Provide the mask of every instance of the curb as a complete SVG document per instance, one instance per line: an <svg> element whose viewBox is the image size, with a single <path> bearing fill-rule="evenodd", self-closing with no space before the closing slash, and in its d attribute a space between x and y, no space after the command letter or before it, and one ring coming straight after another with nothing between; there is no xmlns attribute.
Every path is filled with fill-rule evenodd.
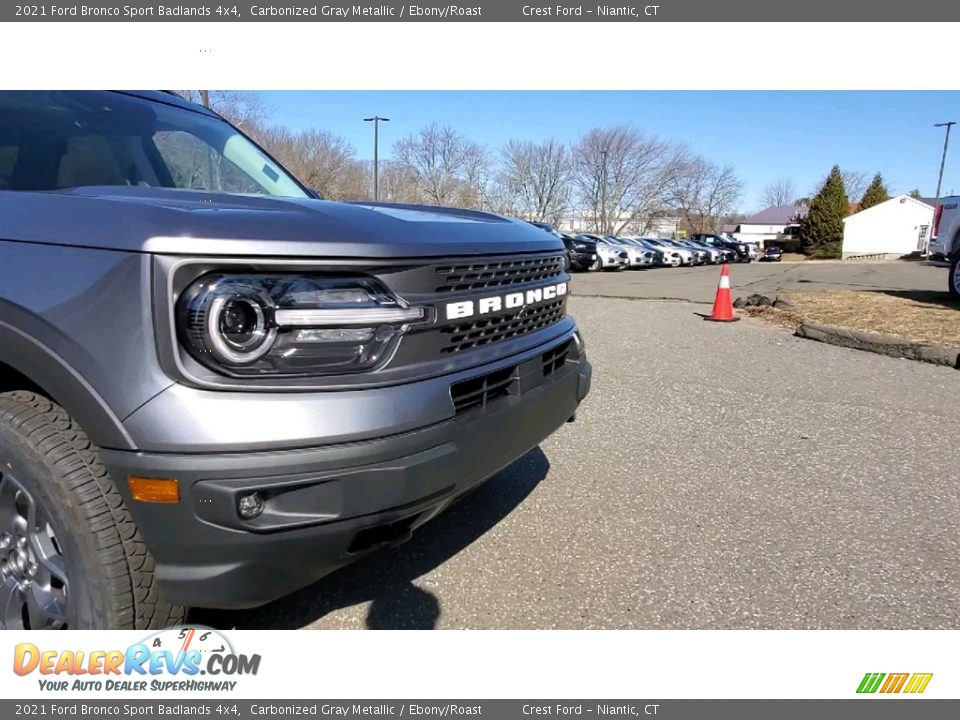
<svg viewBox="0 0 960 720"><path fill-rule="evenodd" d="M795 336L838 346L872 352L891 357L915 360L960 369L960 348L912 341L899 336L859 331L841 327L816 323L804 323L796 331Z"/></svg>

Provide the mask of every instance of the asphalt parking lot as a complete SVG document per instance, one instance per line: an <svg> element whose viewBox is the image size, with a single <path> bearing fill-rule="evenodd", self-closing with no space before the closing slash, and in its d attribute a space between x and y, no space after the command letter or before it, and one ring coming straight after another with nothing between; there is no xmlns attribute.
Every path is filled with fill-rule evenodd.
<svg viewBox="0 0 960 720"><path fill-rule="evenodd" d="M716 267L577 276L569 308L582 325L595 371L594 387L577 420L420 531L408 544L372 557L264 608L240 612L196 612L195 620L215 626L249 628L957 628L960 624L960 465L955 441L960 420L960 372L806 341L750 319L731 325L705 323L690 302L642 301L588 295L617 295L608 286L633 287L633 298L668 291L687 301L710 302L716 286ZM839 266L817 277L814 268L777 266L733 266L734 286L761 292L788 284L892 282L885 265ZM941 269L917 266L931 285L937 285ZM645 285L658 282L671 286L661 291Z"/></svg>
<svg viewBox="0 0 960 720"><path fill-rule="evenodd" d="M730 265L733 296L756 293L772 296L790 290L869 290L903 292L943 292L947 286L948 269L917 262L896 261L886 262L861 262L818 261L814 262L751 263ZM581 274L575 276L573 290L576 294L590 296L685 300L712 304L719 274L718 266L698 266ZM713 282L706 281L705 276L714 277Z"/></svg>

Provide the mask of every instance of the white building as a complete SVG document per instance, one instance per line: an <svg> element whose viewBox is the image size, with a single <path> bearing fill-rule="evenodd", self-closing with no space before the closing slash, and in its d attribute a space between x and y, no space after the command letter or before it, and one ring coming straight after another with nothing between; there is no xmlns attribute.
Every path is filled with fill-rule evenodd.
<svg viewBox="0 0 960 720"><path fill-rule="evenodd" d="M617 221L616 225L626 224L620 234L627 235L640 235L652 237L674 238L681 227L681 219L676 216L665 214L657 214L651 217L630 221L630 216L625 214ZM561 232L575 233L584 232L595 232L596 225L593 213L589 210L581 210L572 212L560 218L555 228Z"/></svg>
<svg viewBox="0 0 960 720"><path fill-rule="evenodd" d="M889 200L845 218L842 251L843 259L865 256L900 257L922 249L933 220L934 207L906 195L900 195Z"/></svg>
<svg viewBox="0 0 960 720"><path fill-rule="evenodd" d="M782 244L783 235L792 235L794 230L799 226L799 222L806 214L809 209L805 206L772 206L740 222L732 232L734 238L743 242L755 243L761 248L772 241Z"/></svg>

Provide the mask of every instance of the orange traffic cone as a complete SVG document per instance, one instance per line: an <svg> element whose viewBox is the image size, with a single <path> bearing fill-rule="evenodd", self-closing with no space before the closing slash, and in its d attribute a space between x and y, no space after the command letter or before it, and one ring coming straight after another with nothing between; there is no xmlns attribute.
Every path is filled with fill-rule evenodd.
<svg viewBox="0 0 960 720"><path fill-rule="evenodd" d="M739 320L734 314L731 295L728 265L723 265L720 279L711 316L704 318L708 320L720 322L731 322Z"/></svg>

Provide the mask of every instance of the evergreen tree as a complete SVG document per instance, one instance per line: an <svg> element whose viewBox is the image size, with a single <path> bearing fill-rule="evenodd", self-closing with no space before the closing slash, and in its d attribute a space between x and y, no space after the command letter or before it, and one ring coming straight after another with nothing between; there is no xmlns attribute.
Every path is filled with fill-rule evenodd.
<svg viewBox="0 0 960 720"><path fill-rule="evenodd" d="M862 211L891 199L880 172L874 176L873 180L865 192L859 204L858 211Z"/></svg>
<svg viewBox="0 0 960 720"><path fill-rule="evenodd" d="M919 190L920 189L914 189L910 191L909 196L914 199L918 200L922 200L922 196Z"/></svg>
<svg viewBox="0 0 960 720"><path fill-rule="evenodd" d="M804 248L809 255L816 257L840 257L843 234L843 219L849 214L849 202L839 166L834 166L821 189L810 203L808 212L801 224L800 235Z"/></svg>

